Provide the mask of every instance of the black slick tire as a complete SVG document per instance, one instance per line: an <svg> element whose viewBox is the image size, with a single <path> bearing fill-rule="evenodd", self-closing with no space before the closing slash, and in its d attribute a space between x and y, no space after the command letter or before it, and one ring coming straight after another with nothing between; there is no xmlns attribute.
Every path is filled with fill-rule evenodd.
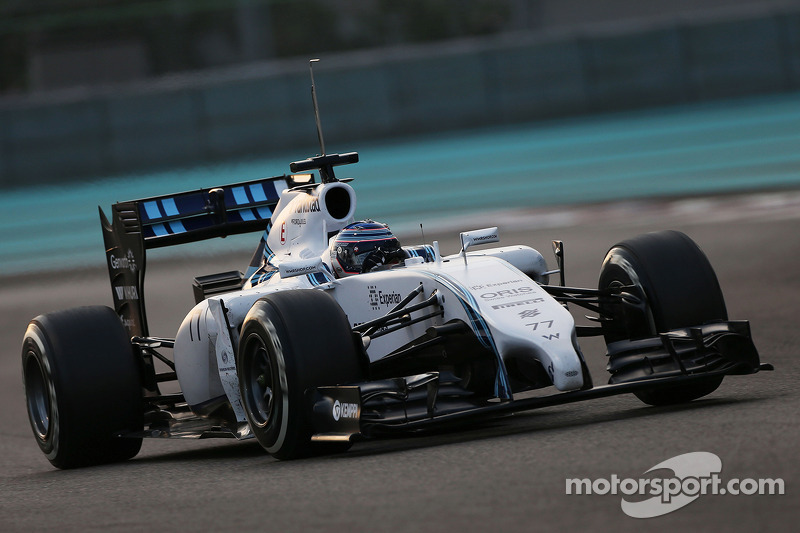
<svg viewBox="0 0 800 533"><path fill-rule="evenodd" d="M140 372L124 329L116 313L108 307L94 306L69 309L38 316L30 322L24 337L22 349L22 365L28 415L33 432L40 449L55 467L65 469L126 460L135 456L141 448L142 438L123 438L118 435L143 430L142 390Z"/></svg>
<svg viewBox="0 0 800 533"><path fill-rule="evenodd" d="M319 289L281 291L267 296L256 302L248 313L243 324L237 356L237 367L241 395L248 422L259 442L270 454L279 459L293 459L319 452L341 451L349 447L349 442L342 446L320 446L311 444L312 428L307 392L314 387L358 382L362 379L363 371L349 322L342 309L332 297Z"/></svg>
<svg viewBox="0 0 800 533"><path fill-rule="evenodd" d="M609 287L634 285L646 300L642 312L632 312L619 305L601 305L603 315L611 319L603 322L606 343L627 339L646 338L673 329L727 320L727 310L717 277L705 254L687 235L677 231L663 231L640 235L618 243L609 250L602 265L598 285L601 290ZM719 386L722 380L721 375L687 385L654 389L635 393L640 400L651 405L666 405L687 402L711 393ZM612 382L620 376L612 376Z"/></svg>

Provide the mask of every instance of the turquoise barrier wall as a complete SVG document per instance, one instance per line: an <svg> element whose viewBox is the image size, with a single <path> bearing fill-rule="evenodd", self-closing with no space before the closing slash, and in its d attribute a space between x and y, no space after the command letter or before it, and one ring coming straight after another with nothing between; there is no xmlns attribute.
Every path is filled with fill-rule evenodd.
<svg viewBox="0 0 800 533"><path fill-rule="evenodd" d="M646 28L640 26L544 35L523 34L426 46L355 53L322 59L315 72L326 140L340 145L373 138L421 134L470 127L515 123L553 117L796 90L800 87L800 12L780 12L728 20L690 21L677 20ZM39 183L64 183L72 180L279 152L298 147L314 148L316 139L310 102L308 68L304 60L256 64L245 68L163 79L148 83L10 98L0 101L0 187L16 187Z"/></svg>

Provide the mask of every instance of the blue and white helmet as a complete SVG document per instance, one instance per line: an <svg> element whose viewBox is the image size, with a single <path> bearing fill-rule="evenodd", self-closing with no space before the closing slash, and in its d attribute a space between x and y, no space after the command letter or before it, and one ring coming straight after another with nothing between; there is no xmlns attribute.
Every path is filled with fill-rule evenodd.
<svg viewBox="0 0 800 533"><path fill-rule="evenodd" d="M331 264L337 277L343 277L368 272L385 265L390 265L398 262L406 257L397 239L390 230L388 225L370 220L355 222L344 227L331 244L330 249Z"/></svg>

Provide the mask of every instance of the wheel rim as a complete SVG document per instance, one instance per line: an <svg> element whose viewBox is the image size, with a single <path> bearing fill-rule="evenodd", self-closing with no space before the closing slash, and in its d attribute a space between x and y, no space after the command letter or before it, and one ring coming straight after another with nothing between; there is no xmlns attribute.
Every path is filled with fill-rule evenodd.
<svg viewBox="0 0 800 533"><path fill-rule="evenodd" d="M607 343L623 339L645 337L656 333L656 325L648 299L647 294L637 276L619 265L619 270L606 280L601 288L618 289L628 286L634 286L638 292L638 297L643 299L643 308L635 310L620 303L604 306L603 313L609 320L603 324L604 334Z"/></svg>
<svg viewBox="0 0 800 533"><path fill-rule="evenodd" d="M270 354L260 337L254 335L248 340L246 354L245 382L246 390L245 398L249 412L253 418L253 422L261 426L267 425L271 420L274 409L274 394L275 386Z"/></svg>
<svg viewBox="0 0 800 533"><path fill-rule="evenodd" d="M642 334L645 332L629 332L627 327L623 324L629 323L626 319L622 303L618 303L608 306L604 311L605 316L610 320L604 324L604 331L607 342L626 338L631 334L636 337L636 333ZM627 284L618 279L613 279L607 284L607 288L614 289L619 289L632 283Z"/></svg>
<svg viewBox="0 0 800 533"><path fill-rule="evenodd" d="M51 411L51 399L49 390L43 369L38 359L34 353L29 351L26 357L25 370L25 385L27 405L29 417L38 438L45 441L50 429Z"/></svg>

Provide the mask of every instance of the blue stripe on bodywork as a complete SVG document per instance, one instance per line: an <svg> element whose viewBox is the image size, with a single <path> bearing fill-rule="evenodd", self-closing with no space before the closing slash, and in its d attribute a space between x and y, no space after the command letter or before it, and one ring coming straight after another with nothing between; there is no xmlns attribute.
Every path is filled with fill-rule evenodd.
<svg viewBox="0 0 800 533"><path fill-rule="evenodd" d="M176 220L167 223L168 226L172 233L183 233L187 231L183 224L180 220Z"/></svg>
<svg viewBox="0 0 800 533"><path fill-rule="evenodd" d="M332 281L326 272L315 272L307 275L309 280L314 286L318 286Z"/></svg>
<svg viewBox="0 0 800 533"><path fill-rule="evenodd" d="M155 235L158 236L168 235L169 233L166 228L164 224L156 224L151 226L152 229Z"/></svg>
<svg viewBox="0 0 800 533"><path fill-rule="evenodd" d="M261 184L254 184L249 186L249 189L254 201L257 202L267 202L267 197Z"/></svg>
<svg viewBox="0 0 800 533"><path fill-rule="evenodd" d="M458 281L444 274L420 271L420 273L430 277L447 288L458 298L471 322L471 325L480 343L495 354L498 364L498 371L495 383L495 393L499 398L509 400L514 399L506 367L492 336L490 329L480 313L477 302L469 291L465 290Z"/></svg>
<svg viewBox="0 0 800 533"><path fill-rule="evenodd" d="M270 248L268 244L268 237L272 227L271 219L268 223L262 238L264 244L263 251L263 257L265 263L269 263L275 256L274 252Z"/></svg>
<svg viewBox="0 0 800 533"><path fill-rule="evenodd" d="M161 201L161 203L165 213L168 216L175 216L179 215L179 211L173 198L168 198Z"/></svg>
<svg viewBox="0 0 800 533"><path fill-rule="evenodd" d="M164 218L160 211L158 205L156 201L151 201L147 202L144 202L144 206L147 217L151 220L162 218Z"/></svg>
<svg viewBox="0 0 800 533"><path fill-rule="evenodd" d="M257 273L251 280L251 285L254 286L268 281L276 274L277 270L270 270L265 272Z"/></svg>
<svg viewBox="0 0 800 533"><path fill-rule="evenodd" d="M239 205L246 205L251 203L248 198L244 187L234 187L232 190L236 204Z"/></svg>

